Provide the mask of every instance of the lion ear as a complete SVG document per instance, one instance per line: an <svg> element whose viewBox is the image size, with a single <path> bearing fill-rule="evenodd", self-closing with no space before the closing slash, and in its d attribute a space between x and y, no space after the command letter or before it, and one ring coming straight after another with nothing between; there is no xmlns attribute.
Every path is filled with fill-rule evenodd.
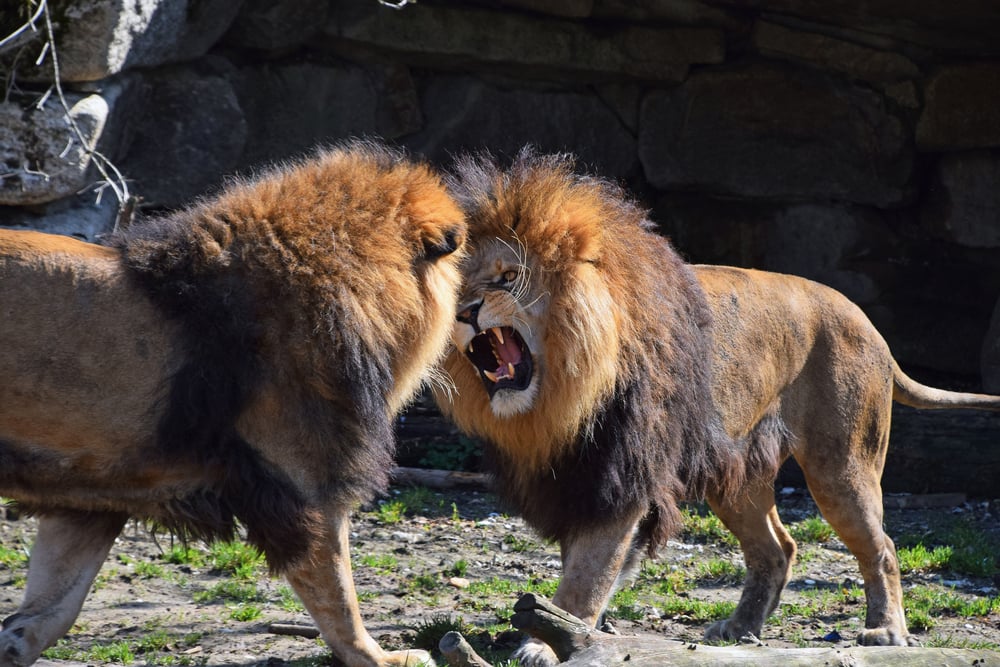
<svg viewBox="0 0 1000 667"><path fill-rule="evenodd" d="M424 234L423 241L424 256L429 260L433 260L446 255L451 254L458 250L464 244L464 231L461 227L458 226L444 230L443 234L438 233L434 234Z"/></svg>
<svg viewBox="0 0 1000 667"><path fill-rule="evenodd" d="M580 262L596 262L601 256L603 249L603 236L605 232L605 227L596 212L584 206L585 207L574 207L565 211L567 226L575 246L575 259Z"/></svg>

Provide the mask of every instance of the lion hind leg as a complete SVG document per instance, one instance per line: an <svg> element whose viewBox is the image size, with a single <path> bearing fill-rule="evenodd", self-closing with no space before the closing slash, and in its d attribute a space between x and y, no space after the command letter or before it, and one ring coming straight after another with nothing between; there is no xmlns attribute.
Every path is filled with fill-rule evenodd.
<svg viewBox="0 0 1000 667"><path fill-rule="evenodd" d="M92 583L128 517L119 513L67 512L42 515L39 520L37 535L31 554L24 599L17 612L4 620L0 640L0 666L25 667L35 662L43 650L52 645L69 630L77 617Z"/></svg>
<svg viewBox="0 0 1000 667"><path fill-rule="evenodd" d="M917 640L909 634L905 619L899 565L894 543L883 530L882 494L877 471L873 468L864 473L841 477L839 481L818 475L814 477L804 470L810 491L824 516L857 560L863 578L867 609L865 627L858 635L858 643L862 645L917 645Z"/></svg>
<svg viewBox="0 0 1000 667"><path fill-rule="evenodd" d="M772 484L761 480L745 494L733 499L710 498L709 503L713 510L739 541L744 554L747 570L744 586L739 603L730 618L714 623L706 629L705 635L708 640L735 640L750 634L759 636L765 621L777 606L783 589L789 580L796 553L796 544L781 522L776 509Z"/></svg>
<svg viewBox="0 0 1000 667"><path fill-rule="evenodd" d="M339 512L329 517L318 538L313 543L308 554L289 567L284 574L317 625L324 639L340 660L349 667L379 667L388 666L415 667L419 665L435 665L430 655L423 650L383 651L363 626L351 570L349 546L349 518L346 513Z"/></svg>

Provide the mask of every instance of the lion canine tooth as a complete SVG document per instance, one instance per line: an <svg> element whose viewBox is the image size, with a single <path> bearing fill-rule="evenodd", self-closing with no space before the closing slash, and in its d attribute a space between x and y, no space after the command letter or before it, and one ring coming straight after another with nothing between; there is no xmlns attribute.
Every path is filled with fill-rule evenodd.
<svg viewBox="0 0 1000 667"><path fill-rule="evenodd" d="M483 371L484 375L494 383L498 382L498 378L497 374L490 371Z"/></svg>
<svg viewBox="0 0 1000 667"><path fill-rule="evenodd" d="M494 327L493 330L494 334L497 338L500 344L503 345L504 343L504 338L500 327Z"/></svg>
<svg viewBox="0 0 1000 667"><path fill-rule="evenodd" d="M514 365L508 361L507 368L509 376L509 377L514 378L515 376L515 372Z"/></svg>
<svg viewBox="0 0 1000 667"><path fill-rule="evenodd" d="M468 353L471 354L473 353L473 346L472 342L470 342L467 349Z"/></svg>

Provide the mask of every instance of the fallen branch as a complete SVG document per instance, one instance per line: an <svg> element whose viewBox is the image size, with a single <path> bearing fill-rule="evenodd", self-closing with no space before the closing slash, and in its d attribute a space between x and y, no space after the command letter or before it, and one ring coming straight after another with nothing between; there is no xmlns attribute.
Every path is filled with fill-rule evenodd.
<svg viewBox="0 0 1000 667"><path fill-rule="evenodd" d="M490 478L487 474L435 469L426 469L406 467L394 467L391 474L393 483L420 486L436 489L466 488L485 489L489 488Z"/></svg>
<svg viewBox="0 0 1000 667"><path fill-rule="evenodd" d="M668 664L677 667L752 667L764 665L788 667L897 667L904 664L908 667L981 667L998 664L997 652L984 650L905 647L808 648L796 649L771 648L763 645L709 646L653 637L625 637L602 633L536 595L526 593L516 603L512 624L528 634L549 644L566 667L598 667L628 662L631 667L657 667Z"/></svg>
<svg viewBox="0 0 1000 667"><path fill-rule="evenodd" d="M285 624L279 623L271 623L268 627L268 631L272 634L292 636L299 636L311 639L319 637L320 633L317 627L308 625Z"/></svg>
<svg viewBox="0 0 1000 667"><path fill-rule="evenodd" d="M439 649L451 667L491 667L491 665L477 654L460 633L451 630L443 636L438 645Z"/></svg>

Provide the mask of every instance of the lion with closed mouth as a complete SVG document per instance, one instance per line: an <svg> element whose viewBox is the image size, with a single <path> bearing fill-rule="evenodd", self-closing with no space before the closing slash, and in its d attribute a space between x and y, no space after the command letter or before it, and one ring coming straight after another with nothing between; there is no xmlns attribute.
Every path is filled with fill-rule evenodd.
<svg viewBox="0 0 1000 667"><path fill-rule="evenodd" d="M733 639L760 633L791 573L797 547L776 513L773 483L780 464L790 456L797 460L820 510L857 559L864 579L868 610L860 644L905 645L912 642L904 617L898 563L893 543L883 530L880 480L887 448L892 400L920 408L1000 408L1000 397L940 391L914 382L899 369L885 342L859 308L831 289L798 277L726 267L686 265L625 193L606 180L574 174L571 158L523 151L505 171L488 156L462 158L456 165L451 186L470 220L470 240L451 351L443 363L457 390L452 397L437 391L438 405L465 431L484 440L499 491L543 537L560 542L564 571L553 602L591 624L598 622L615 589L635 565L643 548L652 554L679 526L677 501L705 499L742 544L747 570L744 592L732 616L706 629L709 639ZM550 664L556 658L544 644L529 640L515 655L526 665Z"/></svg>
<svg viewBox="0 0 1000 667"><path fill-rule="evenodd" d="M392 418L419 387L446 347L456 306L461 250L466 233L464 217L435 172L378 143L350 142L248 181L236 181L215 197L165 217L137 222L103 246L36 232L0 230L0 495L17 500L40 517L22 604L0 631L0 666L27 667L71 627L110 548L128 518L150 519L183 534L206 539L234 537L238 521L275 571L285 574L336 656L349 666L415 665L430 659L425 651L384 652L363 627L351 575L348 543L350 510L386 486L394 452Z"/></svg>

